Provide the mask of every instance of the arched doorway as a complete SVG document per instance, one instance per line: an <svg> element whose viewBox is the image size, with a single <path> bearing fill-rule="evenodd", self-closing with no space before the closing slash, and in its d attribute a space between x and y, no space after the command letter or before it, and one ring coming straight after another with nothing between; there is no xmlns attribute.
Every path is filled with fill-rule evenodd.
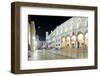
<svg viewBox="0 0 100 76"><path fill-rule="evenodd" d="M79 33L78 36L78 40L79 48L83 48L84 46L84 37L82 33Z"/></svg>
<svg viewBox="0 0 100 76"><path fill-rule="evenodd" d="M61 40L61 48L65 48L65 37L62 37Z"/></svg>
<svg viewBox="0 0 100 76"><path fill-rule="evenodd" d="M75 48L76 37L74 33L73 32L72 39L72 48Z"/></svg>
<svg viewBox="0 0 100 76"><path fill-rule="evenodd" d="M66 38L66 48L68 48L70 43L70 37L68 35Z"/></svg>
<svg viewBox="0 0 100 76"><path fill-rule="evenodd" d="M86 33L85 36L85 47L88 47L88 33Z"/></svg>

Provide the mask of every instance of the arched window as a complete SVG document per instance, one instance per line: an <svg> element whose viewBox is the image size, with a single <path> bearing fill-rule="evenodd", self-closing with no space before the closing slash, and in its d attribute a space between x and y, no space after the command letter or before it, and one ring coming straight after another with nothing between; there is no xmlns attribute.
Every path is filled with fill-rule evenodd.
<svg viewBox="0 0 100 76"><path fill-rule="evenodd" d="M88 33L86 33L85 36L85 47L88 47Z"/></svg>
<svg viewBox="0 0 100 76"><path fill-rule="evenodd" d="M84 37L82 33L78 34L78 42L79 48L82 47L84 47Z"/></svg>

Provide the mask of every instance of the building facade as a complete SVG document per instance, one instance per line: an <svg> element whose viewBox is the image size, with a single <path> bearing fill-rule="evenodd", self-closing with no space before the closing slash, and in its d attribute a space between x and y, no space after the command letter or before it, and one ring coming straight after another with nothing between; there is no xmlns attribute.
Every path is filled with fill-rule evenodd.
<svg viewBox="0 0 100 76"><path fill-rule="evenodd" d="M86 17L73 17L71 18L58 26L57 26L48 36L46 32L46 40L48 48L55 48L59 49L64 48L87 48L88 46L88 18Z"/></svg>

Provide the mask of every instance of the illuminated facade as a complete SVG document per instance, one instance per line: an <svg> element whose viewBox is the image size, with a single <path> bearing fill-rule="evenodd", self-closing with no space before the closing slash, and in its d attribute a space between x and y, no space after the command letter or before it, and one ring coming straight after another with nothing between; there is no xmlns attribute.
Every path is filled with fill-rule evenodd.
<svg viewBox="0 0 100 76"><path fill-rule="evenodd" d="M55 28L49 35L46 35L46 41L48 45L48 48L55 48L59 49L64 48L87 48L88 46L88 18L86 17L73 17L71 18Z"/></svg>

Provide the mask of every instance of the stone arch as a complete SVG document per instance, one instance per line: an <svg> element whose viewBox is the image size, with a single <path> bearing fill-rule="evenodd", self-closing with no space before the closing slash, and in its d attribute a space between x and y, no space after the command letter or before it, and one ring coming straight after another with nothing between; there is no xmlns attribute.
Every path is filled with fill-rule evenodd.
<svg viewBox="0 0 100 76"><path fill-rule="evenodd" d="M65 36L62 36L61 39L61 48L65 48Z"/></svg>
<svg viewBox="0 0 100 76"><path fill-rule="evenodd" d="M75 48L76 42L76 36L74 32L73 31L71 39L72 47L73 48Z"/></svg>
<svg viewBox="0 0 100 76"><path fill-rule="evenodd" d="M88 32L86 32L85 35L85 42L84 40L85 48L89 47L88 46Z"/></svg>
<svg viewBox="0 0 100 76"><path fill-rule="evenodd" d="M67 42L65 44L66 48L69 48L70 44L70 37L71 36L67 35L65 41Z"/></svg>
<svg viewBox="0 0 100 76"><path fill-rule="evenodd" d="M82 32L78 32L78 36L77 34L78 38L78 48L83 48L84 46L84 34Z"/></svg>

